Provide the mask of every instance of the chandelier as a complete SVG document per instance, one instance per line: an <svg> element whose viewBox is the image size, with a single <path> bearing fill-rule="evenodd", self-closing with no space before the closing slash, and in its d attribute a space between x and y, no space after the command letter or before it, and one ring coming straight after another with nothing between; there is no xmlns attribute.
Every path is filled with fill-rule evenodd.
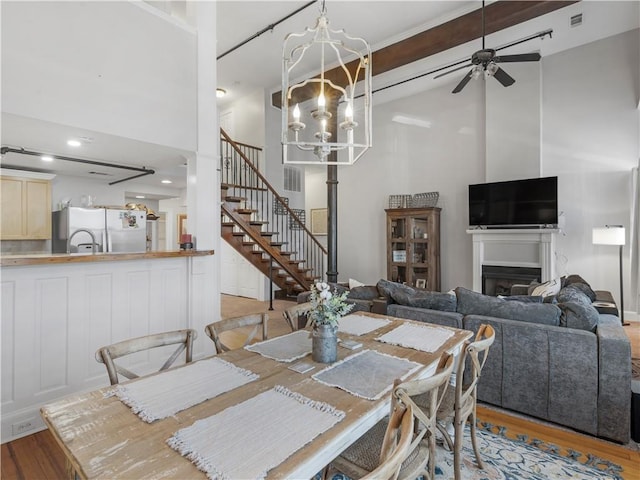
<svg viewBox="0 0 640 480"><path fill-rule="evenodd" d="M282 129L283 163L295 164L353 165L371 146L371 49L365 40L347 35L343 30L330 30L325 5L321 0L320 13L314 28L307 27L303 33L291 33L286 36L283 47L282 105ZM308 73L319 69L320 74L309 79Z"/></svg>

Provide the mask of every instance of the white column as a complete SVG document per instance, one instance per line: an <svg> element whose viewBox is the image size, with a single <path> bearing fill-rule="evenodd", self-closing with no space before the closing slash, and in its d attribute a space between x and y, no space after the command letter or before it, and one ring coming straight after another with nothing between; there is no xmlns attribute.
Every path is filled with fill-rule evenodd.
<svg viewBox="0 0 640 480"><path fill-rule="evenodd" d="M484 257L484 246L483 239L477 235L473 235L473 290L477 292L482 292L482 268Z"/></svg>
<svg viewBox="0 0 640 480"><path fill-rule="evenodd" d="M197 357L214 352L204 333L204 326L220 318L219 248L220 244L220 194L217 168L219 151L219 137L216 98L215 93L217 81L216 68L216 3L208 1L195 2L195 14L197 30L197 151L194 158L188 161L187 206L189 229L193 232L196 248L200 250L215 250L214 256L196 257L192 258L189 273L190 290L191 294L189 309L189 324L198 331L199 336L194 350Z"/></svg>

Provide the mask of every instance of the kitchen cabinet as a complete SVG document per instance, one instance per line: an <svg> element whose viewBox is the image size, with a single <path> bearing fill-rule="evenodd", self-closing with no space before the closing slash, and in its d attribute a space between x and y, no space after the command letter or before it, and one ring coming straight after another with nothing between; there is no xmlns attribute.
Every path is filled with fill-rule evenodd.
<svg viewBox="0 0 640 480"><path fill-rule="evenodd" d="M43 240L51 238L51 190L50 181L44 179L2 175L0 179L0 240Z"/></svg>
<svg viewBox="0 0 640 480"><path fill-rule="evenodd" d="M387 279L393 281L432 291L440 291L440 215L441 209L436 207L426 208L400 208L386 209L387 221Z"/></svg>

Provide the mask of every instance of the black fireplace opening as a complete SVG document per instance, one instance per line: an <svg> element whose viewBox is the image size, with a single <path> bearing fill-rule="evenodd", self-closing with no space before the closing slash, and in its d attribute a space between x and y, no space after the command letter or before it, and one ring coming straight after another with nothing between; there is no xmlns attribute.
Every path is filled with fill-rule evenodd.
<svg viewBox="0 0 640 480"><path fill-rule="evenodd" d="M532 282L540 282L541 274L541 268L505 266L498 266L482 265L482 293L491 296L509 296L511 291L511 287L516 284L529 284Z"/></svg>

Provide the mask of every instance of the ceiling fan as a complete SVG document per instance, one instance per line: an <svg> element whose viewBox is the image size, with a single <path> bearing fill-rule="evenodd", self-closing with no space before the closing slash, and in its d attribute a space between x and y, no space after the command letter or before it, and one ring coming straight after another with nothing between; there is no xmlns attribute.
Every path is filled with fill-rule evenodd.
<svg viewBox="0 0 640 480"><path fill-rule="evenodd" d="M498 80L505 88L515 83L515 79L508 74L498 65L499 63L522 62L528 62L539 61L541 57L538 52L530 53L498 56L497 52L501 50L524 42L536 38L544 38L547 34L551 36L553 30L549 29L494 49L485 48L485 2L482 0L482 49L473 53L471 57L470 62L441 74L434 77L435 79L465 68L473 67L457 85L451 93L459 93L467 84L473 78L477 78L484 73L487 77L491 76ZM470 61L466 59L442 68L450 68Z"/></svg>

